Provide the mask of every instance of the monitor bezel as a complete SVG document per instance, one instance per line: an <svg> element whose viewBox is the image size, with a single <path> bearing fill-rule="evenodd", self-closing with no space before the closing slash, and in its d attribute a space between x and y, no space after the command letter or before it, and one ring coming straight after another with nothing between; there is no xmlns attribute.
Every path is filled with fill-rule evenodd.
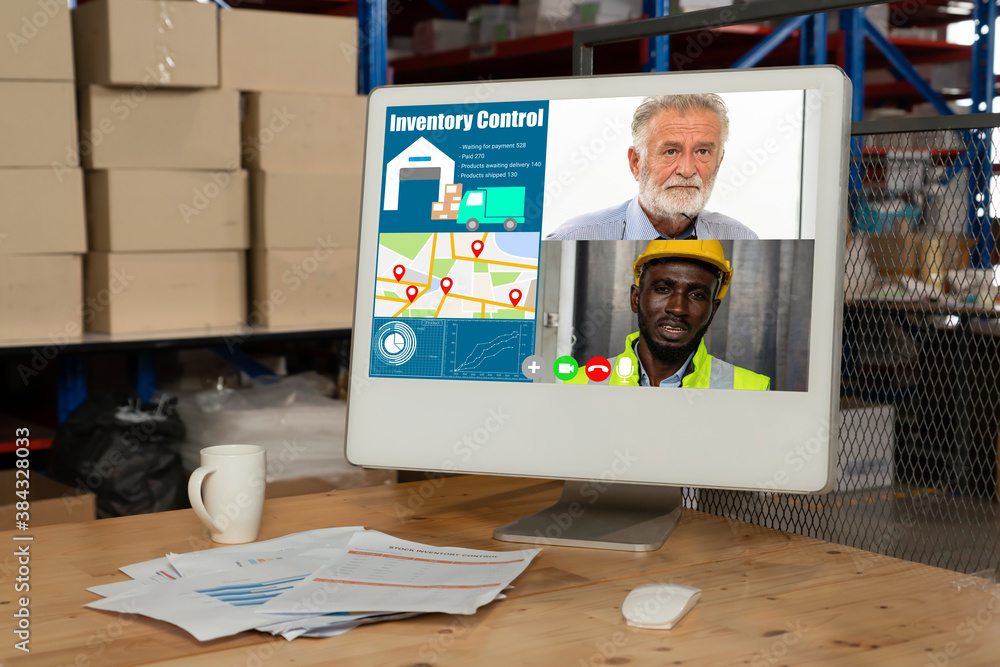
<svg viewBox="0 0 1000 667"><path fill-rule="evenodd" d="M349 462L365 467L563 479L595 483L609 482L819 494L831 489L836 475L847 177L851 84L841 69L834 66L493 81L382 87L371 92L368 101L362 210L360 222L351 370L345 450ZM385 117L388 107L647 95L661 84L673 93L761 91L799 89L807 91L803 146L802 219L814 221L815 254L809 356L809 389L805 392L760 392L684 389L669 394L601 386L369 377L370 351L382 182ZM681 417L666 425L654 417L666 411Z"/></svg>

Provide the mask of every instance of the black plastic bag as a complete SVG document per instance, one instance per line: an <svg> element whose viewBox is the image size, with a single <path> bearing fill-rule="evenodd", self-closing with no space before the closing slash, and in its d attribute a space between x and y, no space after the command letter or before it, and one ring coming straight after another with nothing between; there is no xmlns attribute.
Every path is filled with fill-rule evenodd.
<svg viewBox="0 0 1000 667"><path fill-rule="evenodd" d="M49 457L49 473L55 479L65 484L95 493L98 519L171 510L189 507L186 490L187 479L176 445L185 438L185 427L176 411L176 398L154 403L140 403L135 395L125 390L87 397L58 428Z"/></svg>

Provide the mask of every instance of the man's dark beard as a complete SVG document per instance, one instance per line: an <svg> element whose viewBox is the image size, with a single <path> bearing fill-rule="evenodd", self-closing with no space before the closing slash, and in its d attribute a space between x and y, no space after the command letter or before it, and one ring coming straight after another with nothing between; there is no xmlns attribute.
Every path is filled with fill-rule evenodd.
<svg viewBox="0 0 1000 667"><path fill-rule="evenodd" d="M640 310L638 317L638 322L640 334L653 358L666 365L681 364L697 349L711 323L711 319L703 325L694 338L687 344L680 347L667 344L660 344L654 341L650 329L650 322Z"/></svg>

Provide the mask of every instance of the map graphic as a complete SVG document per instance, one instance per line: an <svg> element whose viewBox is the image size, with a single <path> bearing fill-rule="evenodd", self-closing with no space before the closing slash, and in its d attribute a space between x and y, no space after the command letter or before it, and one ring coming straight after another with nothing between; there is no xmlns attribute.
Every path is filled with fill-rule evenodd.
<svg viewBox="0 0 1000 667"><path fill-rule="evenodd" d="M380 235L379 244L374 316L392 318L431 318L505 320L535 320L535 314L540 233L478 232L474 233L385 233Z"/></svg>

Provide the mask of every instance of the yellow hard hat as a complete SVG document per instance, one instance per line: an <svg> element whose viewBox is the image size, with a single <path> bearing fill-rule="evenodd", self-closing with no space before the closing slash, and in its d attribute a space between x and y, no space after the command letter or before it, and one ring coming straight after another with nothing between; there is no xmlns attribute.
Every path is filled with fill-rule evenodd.
<svg viewBox="0 0 1000 667"><path fill-rule="evenodd" d="M661 258L671 258L690 259L702 261L717 267L722 273L721 285L716 298L720 300L725 296L733 275L733 268L725 256L722 244L716 240L669 240L661 239L650 241L645 250L636 260L633 265L633 270L636 284L638 286L642 267L648 261Z"/></svg>

